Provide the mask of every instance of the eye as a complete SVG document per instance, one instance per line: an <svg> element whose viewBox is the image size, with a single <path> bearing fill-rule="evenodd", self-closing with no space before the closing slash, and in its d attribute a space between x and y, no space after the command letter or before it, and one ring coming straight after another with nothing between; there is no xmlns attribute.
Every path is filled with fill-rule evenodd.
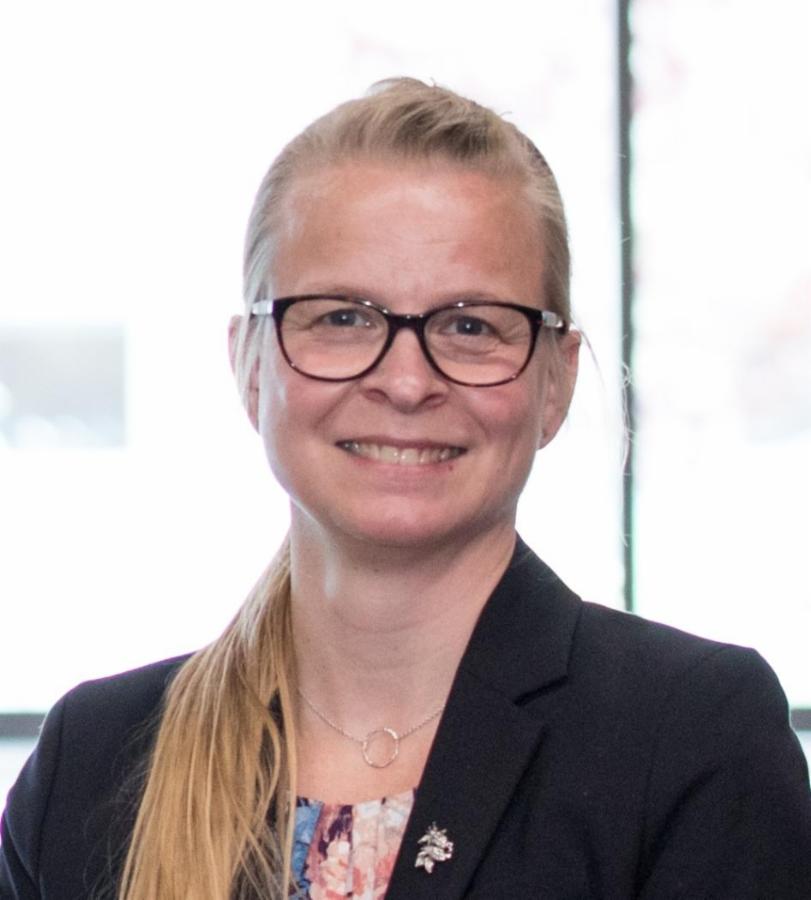
<svg viewBox="0 0 811 900"><path fill-rule="evenodd" d="M293 304L288 310L284 320L284 327L292 331L321 333L352 332L356 334L361 331L373 329L380 326L381 314L376 310L362 304L336 298L307 298Z"/></svg>
<svg viewBox="0 0 811 900"><path fill-rule="evenodd" d="M470 316L459 316L452 325L456 333L461 335L478 336L483 336L492 334L493 330L490 324L481 319Z"/></svg>
<svg viewBox="0 0 811 900"><path fill-rule="evenodd" d="M493 316L485 310L474 313L469 310L459 309L450 309L441 311L431 323L431 332L438 338L449 340L491 341L499 339L500 333L498 325Z"/></svg>
<svg viewBox="0 0 811 900"><path fill-rule="evenodd" d="M369 343L379 341L386 330L385 317L373 307L339 298L307 298L297 302L290 307L282 325L285 338L289 339L295 335L298 339L320 344L339 344Z"/></svg>
<svg viewBox="0 0 811 900"><path fill-rule="evenodd" d="M491 323L481 317L462 312L445 314L437 324L437 333L444 336L453 337L489 338L497 335Z"/></svg>
<svg viewBox="0 0 811 900"><path fill-rule="evenodd" d="M339 328L369 328L373 324L369 315L357 308L344 308L331 311L323 315L312 324L315 326L332 327Z"/></svg>

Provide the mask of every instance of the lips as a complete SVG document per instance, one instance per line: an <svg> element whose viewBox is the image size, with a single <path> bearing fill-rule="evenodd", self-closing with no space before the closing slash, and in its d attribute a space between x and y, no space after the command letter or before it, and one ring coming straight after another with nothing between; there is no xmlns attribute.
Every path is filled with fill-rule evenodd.
<svg viewBox="0 0 811 900"><path fill-rule="evenodd" d="M456 446L431 445L397 446L389 444L348 440L339 442L337 446L355 456L389 464L394 464L402 466L421 466L444 462L457 458L465 452L464 448Z"/></svg>

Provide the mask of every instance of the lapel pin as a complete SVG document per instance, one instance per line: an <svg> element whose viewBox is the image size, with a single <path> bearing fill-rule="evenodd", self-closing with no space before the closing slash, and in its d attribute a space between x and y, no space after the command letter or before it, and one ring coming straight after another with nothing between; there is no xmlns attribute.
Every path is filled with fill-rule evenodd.
<svg viewBox="0 0 811 900"><path fill-rule="evenodd" d="M423 867L428 874L432 873L435 863L447 860L452 857L454 846L453 842L449 840L446 834L446 829L439 829L434 822L424 835L418 841L422 846L417 855L415 867Z"/></svg>

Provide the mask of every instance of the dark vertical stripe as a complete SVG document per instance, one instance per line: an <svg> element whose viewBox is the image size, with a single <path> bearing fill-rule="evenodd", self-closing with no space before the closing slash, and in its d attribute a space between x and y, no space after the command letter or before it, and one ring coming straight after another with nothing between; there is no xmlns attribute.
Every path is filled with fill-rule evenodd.
<svg viewBox="0 0 811 900"><path fill-rule="evenodd" d="M632 95L633 87L630 62L631 44L631 33L629 20L631 0L617 0L617 66L619 181L621 281L621 354L623 397L627 431L627 445L622 481L622 530L623 540L624 602L626 610L633 611L635 606L634 525L635 418L633 385L629 375L632 371L634 344L633 317L634 285L634 254L631 191L632 158L631 145Z"/></svg>

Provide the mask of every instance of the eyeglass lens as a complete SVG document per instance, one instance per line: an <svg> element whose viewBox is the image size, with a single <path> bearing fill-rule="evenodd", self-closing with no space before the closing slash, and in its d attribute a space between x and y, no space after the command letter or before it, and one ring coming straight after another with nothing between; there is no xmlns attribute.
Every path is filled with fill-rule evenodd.
<svg viewBox="0 0 811 900"><path fill-rule="evenodd" d="M484 305L438 309L425 321L424 340L434 364L448 378L469 384L490 384L512 379L526 364L532 341L532 328L526 316L518 310L500 304ZM361 374L376 362L388 339L389 327L385 314L376 309L350 299L318 298L297 301L286 309L281 326L282 345L291 363L301 372L318 378L347 379Z"/></svg>

